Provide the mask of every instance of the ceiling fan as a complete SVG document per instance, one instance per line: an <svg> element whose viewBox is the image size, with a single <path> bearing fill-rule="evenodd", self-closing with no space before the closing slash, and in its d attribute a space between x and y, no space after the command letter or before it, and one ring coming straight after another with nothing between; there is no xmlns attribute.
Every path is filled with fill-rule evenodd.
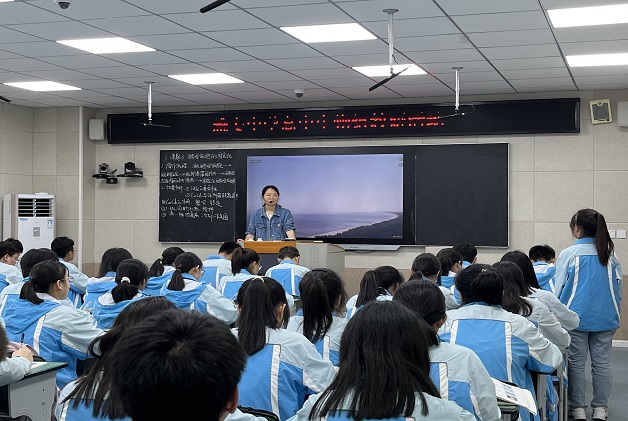
<svg viewBox="0 0 628 421"><path fill-rule="evenodd" d="M389 57L390 74L388 77L372 86L369 89L369 93L370 92L385 84L399 75L410 68L410 65L396 73L394 72L393 67L395 62L394 53L394 48L393 19L393 14L399 11L397 9L384 9L383 11L388 14L388 35Z"/></svg>
<svg viewBox="0 0 628 421"><path fill-rule="evenodd" d="M158 127L164 127L169 128L170 126L168 125L156 124L152 122L152 84L155 83L151 81L147 81L148 87L148 107L147 122L141 121L145 118L143 116L140 120L140 124L145 126Z"/></svg>
<svg viewBox="0 0 628 421"><path fill-rule="evenodd" d="M443 119L462 116L474 113L474 104L460 104L459 97L460 92L459 73L464 67L454 67L451 69L455 70L455 101L454 112L453 114L445 115L437 117L437 119ZM463 111L460 107L462 106L471 108L467 111Z"/></svg>
<svg viewBox="0 0 628 421"><path fill-rule="evenodd" d="M0 96L0 100L5 102L9 103L12 101L10 100L9 99L2 96Z"/></svg>
<svg viewBox="0 0 628 421"><path fill-rule="evenodd" d="M205 13L214 9L232 0L217 0L213 2L206 6L205 6L199 10L201 13Z"/></svg>

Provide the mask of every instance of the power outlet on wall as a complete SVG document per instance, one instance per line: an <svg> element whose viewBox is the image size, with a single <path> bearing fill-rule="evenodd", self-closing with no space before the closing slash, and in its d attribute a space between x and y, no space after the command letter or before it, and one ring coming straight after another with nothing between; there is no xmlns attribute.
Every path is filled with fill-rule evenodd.
<svg viewBox="0 0 628 421"><path fill-rule="evenodd" d="M611 239L615 239L616 237L616 231L614 230L609 230L609 235Z"/></svg>
<svg viewBox="0 0 628 421"><path fill-rule="evenodd" d="M618 240L619 239L626 239L627 237L627 230L617 230L616 232Z"/></svg>

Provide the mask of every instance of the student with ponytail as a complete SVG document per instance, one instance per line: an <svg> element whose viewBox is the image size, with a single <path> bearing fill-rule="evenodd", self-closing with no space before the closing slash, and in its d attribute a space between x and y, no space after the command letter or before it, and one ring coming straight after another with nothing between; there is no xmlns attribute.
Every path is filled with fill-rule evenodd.
<svg viewBox="0 0 628 421"><path fill-rule="evenodd" d="M360 307L373 301L392 300L392 296L394 292L404 280L403 275L395 268L391 266L380 266L375 269L365 272L360 283L360 289L358 294L349 299L346 306L347 310L347 314L346 318L350 319Z"/></svg>
<svg viewBox="0 0 628 421"><path fill-rule="evenodd" d="M148 277L148 269L144 263L136 259L128 259L121 261L116 270L115 282L116 286L109 291L98 298L93 309L93 314L100 328L106 329L111 327L118 314L126 307L134 301L147 296L141 291L145 288Z"/></svg>
<svg viewBox="0 0 628 421"><path fill-rule="evenodd" d="M447 320L445 298L435 283L419 280L415 282L406 282L395 291L393 301L399 302L410 309L423 321L430 340L430 359L431 365L430 376L442 395L476 416L477 421L497 421L501 419L501 414L497 405L495 388L487 371L478 356L472 351L465 347L441 341L437 334L438 330Z"/></svg>
<svg viewBox="0 0 628 421"><path fill-rule="evenodd" d="M439 259L431 253L422 253L415 258L411 266L411 276L410 280L421 279L425 279L437 284L441 274L441 264ZM440 289L445 298L447 309L448 310L454 309L459 307L459 303L453 291L439 284L439 289Z"/></svg>
<svg viewBox="0 0 628 421"><path fill-rule="evenodd" d="M220 281L220 290L224 296L231 300L235 300L239 290L244 281L259 273L261 266L261 259L258 253L254 250L246 248L235 248L231 257L231 261L232 275L223 277Z"/></svg>
<svg viewBox="0 0 628 421"><path fill-rule="evenodd" d="M131 253L123 248L110 248L103 253L97 277L89 278L86 289L86 293L83 299L84 302L81 309L86 310L91 312L98 298L109 291L116 286L115 277L116 279L116 269L122 260L132 259Z"/></svg>
<svg viewBox="0 0 628 421"><path fill-rule="evenodd" d="M271 278L254 276L244 282L237 295L237 303L240 313L234 333L248 356L247 364L239 385L240 396L239 404L246 407L252 407L273 412L283 421L295 415L302 406L309 391L319 392L328 387L336 374L332 362L323 360L313 344L301 334L284 329L287 325L290 316L285 290L278 282Z"/></svg>
<svg viewBox="0 0 628 421"><path fill-rule="evenodd" d="M562 303L579 315L580 323L576 329L570 330L571 340L568 371L569 381L568 393L570 406L574 420L586 420L585 409L587 405L585 399L585 364L589 354L592 362L593 398L592 403L594 420L605 420L608 415L608 401L612 385L611 352L613 335L619 326L620 306L622 291L622 271L620 263L614 253L614 245L610 237L604 216L593 209L581 209L571 218L570 227L575 243L561 252L556 262L556 293Z"/></svg>
<svg viewBox="0 0 628 421"><path fill-rule="evenodd" d="M462 258L461 254L452 248L444 248L439 251L436 256L439 260L441 265L441 272L439 285L449 289L454 285L454 279L457 273L459 273L462 269Z"/></svg>
<svg viewBox="0 0 628 421"><path fill-rule="evenodd" d="M16 284L12 284L3 289L0 293L0 302L3 307L6 300L13 299L18 299L21 291L26 281L30 280L30 272L35 264L47 260L53 260L57 259L57 254L50 249L44 248L29 249L22 257L21 262L21 269L24 277L23 281ZM68 303L73 304L68 299Z"/></svg>
<svg viewBox="0 0 628 421"><path fill-rule="evenodd" d="M169 247L164 250L161 255L152 265L149 270L149 278L145 289L144 290L144 294L151 296L160 296L162 288L170 278L175 269L174 264L176 257L185 252L179 247Z"/></svg>
<svg viewBox="0 0 628 421"><path fill-rule="evenodd" d="M301 302L302 306L290 320L287 329L301 333L311 342L315 345L318 351L324 359L331 361L334 365L338 365L340 342L341 337L347 322L343 316L347 296L342 279L332 270L322 268L311 270L305 274L299 284L299 291L301 291Z"/></svg>
<svg viewBox="0 0 628 421"><path fill-rule="evenodd" d="M69 382L77 377L76 370L77 359L83 360L88 357L88 345L102 333L90 314L63 303L67 296L70 286L67 267L57 260L47 260L34 265L30 273L30 280L24 283L19 299L6 301L1 316L5 323L9 341L20 342L23 336L23 342L32 346L47 361L67 362L69 366L57 371L57 387L62 388Z"/></svg>
<svg viewBox="0 0 628 421"><path fill-rule="evenodd" d="M237 317L237 312L233 303L212 286L199 282L203 272L203 263L195 253L185 252L178 255L174 262L175 271L171 273L171 279L161 288L161 294L172 301L177 307L183 309L196 310L202 313L210 314L214 316L228 324L233 323Z"/></svg>

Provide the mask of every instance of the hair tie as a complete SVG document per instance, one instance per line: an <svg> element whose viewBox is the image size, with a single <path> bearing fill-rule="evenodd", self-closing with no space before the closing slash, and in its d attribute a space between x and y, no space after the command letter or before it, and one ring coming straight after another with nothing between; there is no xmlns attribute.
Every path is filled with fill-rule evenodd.
<svg viewBox="0 0 628 421"><path fill-rule="evenodd" d="M163 262L163 258L164 260L163 256L160 256L158 260L161 262Z"/></svg>
<svg viewBox="0 0 628 421"><path fill-rule="evenodd" d="M124 278L123 276L120 282L122 283L126 282L129 283L131 282L129 278L125 276Z"/></svg>
<svg viewBox="0 0 628 421"><path fill-rule="evenodd" d="M259 276L255 276L251 279L255 280L259 280L263 283L265 283L264 278Z"/></svg>

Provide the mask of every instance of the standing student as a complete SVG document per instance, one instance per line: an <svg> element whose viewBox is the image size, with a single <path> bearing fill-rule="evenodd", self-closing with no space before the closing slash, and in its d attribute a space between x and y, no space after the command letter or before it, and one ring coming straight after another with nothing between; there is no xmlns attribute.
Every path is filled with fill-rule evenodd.
<svg viewBox="0 0 628 421"><path fill-rule="evenodd" d="M436 284L441 273L441 266L440 261L437 257L430 253L422 253L415 258L411 266L411 276L410 280L421 279L425 279L435 283ZM446 301L447 309L449 310L454 309L459 307L459 304L453 292L440 284L439 288L444 296Z"/></svg>
<svg viewBox="0 0 628 421"><path fill-rule="evenodd" d="M152 265L149 270L149 278L144 293L151 296L156 296L160 295L161 289L170 278L175 269L174 264L176 257L185 251L179 247L169 247L164 250L161 255Z"/></svg>
<svg viewBox="0 0 628 421"><path fill-rule="evenodd" d="M232 275L223 277L220 283L220 289L222 294L229 299L233 301L237 295L239 289L245 281L253 276L258 274L261 268L261 259L258 253L254 250L246 248L238 248L233 251L231 261Z"/></svg>
<svg viewBox="0 0 628 421"><path fill-rule="evenodd" d="M271 277L279 282L283 286L287 293L296 296L300 296L299 291L299 283L305 274L310 270L306 267L299 265L300 255L299 250L293 246L285 246L280 249L278 253L278 263L280 264L271 267L265 272L265 276Z"/></svg>
<svg viewBox="0 0 628 421"><path fill-rule="evenodd" d="M453 250L457 251L461 255L463 259L462 264L462 268L465 268L471 265L476 263L477 259L477 249L474 245L467 243L460 243L453 246Z"/></svg>
<svg viewBox="0 0 628 421"><path fill-rule="evenodd" d="M447 319L445 300L441 292L434 283L427 281L417 281L404 283L395 293L392 301L399 302L408 308L426 322L426 327L430 341L430 359L431 365L430 376L442 395L476 416L478 421L497 421L502 418L497 403L495 388L489 375L478 356L471 350L462 346L440 341L437 332Z"/></svg>
<svg viewBox="0 0 628 421"><path fill-rule="evenodd" d="M132 259L132 254L123 248L110 248L103 253L97 277L89 278L83 305L81 309L86 310L91 312L97 299L102 295L106 293L116 286L115 277L116 279L116 269L122 260Z"/></svg>
<svg viewBox="0 0 628 421"><path fill-rule="evenodd" d="M593 398L591 402L594 420L605 420L608 416L608 401L612 384L611 353L613 335L619 326L620 304L622 293L622 271L620 263L614 253L614 245L610 237L604 216L593 209L581 209L571 218L570 225L571 232L576 240L574 244L561 252L556 263L556 292L561 302L580 316L580 323L577 329L570 331L572 341L569 350L569 364L568 368L569 384L568 394L573 420L584 420L586 404L585 397L585 363L588 355L590 356L593 382Z"/></svg>
<svg viewBox="0 0 628 421"><path fill-rule="evenodd" d="M231 260L234 250L241 247L237 242L229 241L221 244L217 254L210 254L203 262L203 267L204 273L200 281L205 284L209 284L218 290L220 287L220 280L225 276L230 276L233 274L231 268Z"/></svg>
<svg viewBox="0 0 628 421"><path fill-rule="evenodd" d="M330 362L323 360L313 344L301 334L284 329L289 319L289 311L285 291L276 280L266 277L255 277L244 282L237 295L237 302L240 313L234 333L248 356L247 365L239 385L241 405L274 412L283 421L294 415L302 406L309 391L320 392L330 384L335 375L334 365Z"/></svg>
<svg viewBox="0 0 628 421"><path fill-rule="evenodd" d="M385 301L369 303L350 320L342 336L339 371L333 382L323 393L310 397L293 421L317 421L331 418L349 420L377 420L395 419L442 421L475 421L475 417L454 403L441 398L430 377L429 339L423 322L410 310L399 303Z"/></svg>
<svg viewBox="0 0 628 421"><path fill-rule="evenodd" d="M341 337L347 322L343 314L347 297L343 281L334 271L322 268L311 270L305 274L299 285L302 306L290 320L287 329L301 333L316 346L318 352L325 359L331 361L334 365L338 365L340 342Z"/></svg>
<svg viewBox="0 0 628 421"><path fill-rule="evenodd" d="M91 315L70 305L65 305L61 302L66 299L70 286L67 267L57 260L49 260L35 264L30 273L30 280L24 283L19 300L7 300L1 314L5 323L9 340L20 343L24 334L24 343L32 345L39 355L48 361L67 362L69 366L57 371L57 385L60 389L76 377L76 369L77 359L83 360L88 357L87 350L91 341L101 334L102 330L96 327L95 321Z"/></svg>
<svg viewBox="0 0 628 421"><path fill-rule="evenodd" d="M282 207L278 204L279 200L279 190L276 186L268 185L262 189L262 196L263 206L251 214L245 240L252 240L277 241L287 238L295 239L295 227L292 214L288 209Z"/></svg>
<svg viewBox="0 0 628 421"><path fill-rule="evenodd" d="M21 260L21 267L24 277L23 281L16 284L9 285L0 292L0 302L3 307L7 299L18 299L25 282L30 278L30 272L33 266L38 263L47 260L57 260L57 254L51 250L46 248L41 248L37 249L30 249L24 254ZM68 299L67 303L73 305Z"/></svg>
<svg viewBox="0 0 628 421"><path fill-rule="evenodd" d="M0 241L0 277L4 277L4 282L0 282L0 289L11 284L16 284L22 281L23 277L21 272L16 265L17 259L19 256L19 252L13 243L8 241Z"/></svg>
<svg viewBox="0 0 628 421"><path fill-rule="evenodd" d="M553 248L548 245L536 245L531 248L530 249L528 254L531 261L532 261L534 270L541 289L555 293L555 277L556 269L554 264L556 260L556 254Z"/></svg>
<svg viewBox="0 0 628 421"><path fill-rule="evenodd" d="M214 316L228 324L233 323L237 317L237 312L233 303L222 295L220 292L210 285L199 282L201 278L203 270L202 261L195 253L186 252L177 256L174 263L175 271L172 272L171 279L162 287L161 294L172 301L179 308L183 309L196 310L202 313L210 314Z"/></svg>
<svg viewBox="0 0 628 421"><path fill-rule="evenodd" d="M148 269L144 263L136 259L129 259L121 261L116 270L115 281L116 286L109 291L98 298L95 303L93 309L93 315L96 320L99 327L104 329L112 326L115 319L121 311L134 301L147 297L142 291L145 288L148 277Z"/></svg>
<svg viewBox="0 0 628 421"><path fill-rule="evenodd" d="M449 289L454 285L454 279L457 273L459 273L462 269L462 256L452 248L444 248L439 251L436 256L439 260L441 265L441 272L438 285L442 286Z"/></svg>
<svg viewBox="0 0 628 421"><path fill-rule="evenodd" d="M74 260L76 253L75 245L74 241L64 236L62 237L58 237L53 240L50 247L57 255L59 260L68 268L71 282L71 287L67 298L73 303L75 307L80 308L83 302L82 297L85 293L89 277L80 271L71 261Z"/></svg>
<svg viewBox="0 0 628 421"><path fill-rule="evenodd" d="M30 371L33 360L33 353L24 345L12 353L12 357L8 358L6 351L8 349L9 343L5 330L0 322L0 350L3 350L0 353L0 387L17 381L23 378Z"/></svg>
<svg viewBox="0 0 628 421"><path fill-rule="evenodd" d="M354 315L356 311L364 305L376 300L380 301L391 300L394 292L404 281L403 275L395 268L391 266L380 266L375 269L365 272L361 280L359 293L349 299L346 306L347 310L347 314L346 318L349 319Z"/></svg>

